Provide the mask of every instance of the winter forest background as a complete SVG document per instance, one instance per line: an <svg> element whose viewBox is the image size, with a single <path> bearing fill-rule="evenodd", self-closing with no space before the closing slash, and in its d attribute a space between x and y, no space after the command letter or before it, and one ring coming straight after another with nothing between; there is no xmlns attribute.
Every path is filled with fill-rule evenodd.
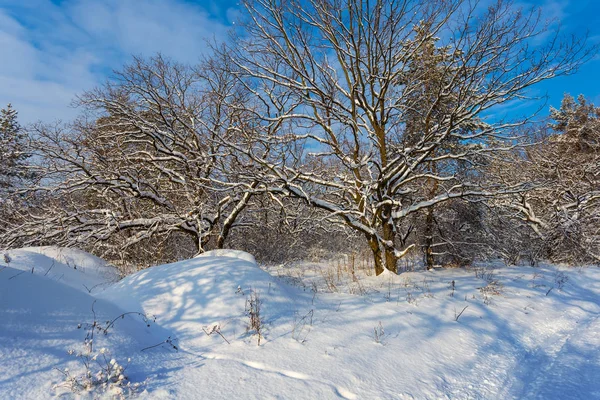
<svg viewBox="0 0 600 400"><path fill-rule="evenodd" d="M320 258L341 252L365 253L377 275L386 269L396 272L401 259L421 260L425 265L463 266L477 259L502 258L507 263L544 261L578 263L600 263L600 138L600 110L586 98L568 95L544 117L534 110L524 118L502 111L532 96L534 86L562 75L575 73L580 65L595 56L596 48L584 37L567 37L542 18L539 9L521 9L506 0L487 6L459 1L325 2L252 1L226 43L211 42L211 51L196 64L182 64L161 55L138 57L114 73L105 84L80 94L75 101L81 116L66 122L42 122L20 126L17 111L9 105L1 113L2 140L0 244L5 248L51 244L81 247L128 270L187 258L207 250L226 247L247 250L261 260L279 262L317 253Z"/></svg>

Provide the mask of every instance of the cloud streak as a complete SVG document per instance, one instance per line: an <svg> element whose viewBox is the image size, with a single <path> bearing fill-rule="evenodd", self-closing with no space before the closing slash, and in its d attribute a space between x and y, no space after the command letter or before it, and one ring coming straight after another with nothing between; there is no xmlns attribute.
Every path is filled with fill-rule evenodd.
<svg viewBox="0 0 600 400"><path fill-rule="evenodd" d="M142 5L136 0L66 0L57 5L49 0L31 0L26 2L18 1L0 1L0 45L3 55L0 65L0 107L11 101L20 114L20 120L24 123L37 121L69 120L78 113L69 105L76 95L101 83L113 69L118 69L134 55L149 56L158 52L181 62L195 62L207 48L207 40L225 38L228 29L229 21L216 19L203 7L182 1L146 0Z"/></svg>
<svg viewBox="0 0 600 400"><path fill-rule="evenodd" d="M159 52L180 62L193 63L207 50L207 40L225 38L232 21L243 14L233 0L0 0L0 108L10 101L19 112L21 122L70 120L79 112L69 106L75 96L102 83L114 69L119 69L135 55L150 56ZM564 33L581 33L590 28L590 42L597 43L600 36L596 27L600 25L600 2L578 2L571 0L517 0L516 4L525 7L540 6L543 12L542 19L561 20ZM596 78L600 60L596 59L587 65L576 75L559 79L541 86L540 93L548 92L551 105L559 104L563 92L582 93L596 99L600 90L600 81Z"/></svg>

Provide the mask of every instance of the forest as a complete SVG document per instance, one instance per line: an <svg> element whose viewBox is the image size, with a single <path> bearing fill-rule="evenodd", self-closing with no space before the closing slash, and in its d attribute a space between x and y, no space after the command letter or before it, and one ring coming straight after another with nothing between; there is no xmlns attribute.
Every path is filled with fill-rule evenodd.
<svg viewBox="0 0 600 400"><path fill-rule="evenodd" d="M193 64L159 53L134 55L97 85L80 91L73 101L76 118L22 122L19 107L6 103L0 112L0 398L170 398L523 399L599 398L600 358L600 105L565 86L559 105L544 98L544 85L574 75L600 55L596 36L569 34L544 18L544 8L503 0L244 0L225 38L206 38L208 48ZM180 0L168 0L164 15Z"/></svg>
<svg viewBox="0 0 600 400"><path fill-rule="evenodd" d="M80 247L124 267L137 268L184 259L208 250L227 247L249 251L264 261L281 261L313 251L337 252L347 250L369 253L375 272L396 271L398 262L408 254L421 257L427 269L437 265L465 266L477 259L501 258L511 265L522 260L579 263L600 263L600 109L583 97L568 96L545 117L533 110L529 116L517 118L501 109L526 100L532 85L573 72L597 51L582 38L564 38L546 26L535 9L526 13L503 1L483 12L461 1L419 2L286 2L250 1L246 26L231 42L213 44L211 54L195 65L181 64L160 55L132 60L103 85L83 93L76 99L82 116L66 123L41 123L20 127L16 111L10 105L1 112L2 140L0 245L5 248L50 244Z"/></svg>

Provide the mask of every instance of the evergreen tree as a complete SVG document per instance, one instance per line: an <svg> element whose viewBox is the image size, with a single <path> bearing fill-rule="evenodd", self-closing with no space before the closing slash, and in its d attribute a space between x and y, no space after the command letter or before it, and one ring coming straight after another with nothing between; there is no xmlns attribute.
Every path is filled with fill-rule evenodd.
<svg viewBox="0 0 600 400"><path fill-rule="evenodd" d="M415 35L414 41L416 50L413 57L407 62L407 72L403 75L407 89L404 98L405 131L403 137L405 146L411 147L424 138L432 137L433 133L461 102L461 96L465 96L464 89L452 86L452 79L459 74L458 67L461 53L453 51L451 46L439 46L440 39L434 35L431 22L422 21L414 27ZM444 204L434 205L427 208L419 215L413 230L415 238L423 253L424 264L429 270L439 263L459 264L470 260L463 246L454 246L453 242L473 242L473 238L466 236L473 225L477 225L477 204L459 199ZM443 180L429 178L420 183L413 189L413 193L425 200L430 200L444 193L451 187L462 181L473 180L471 175L478 165L473 155L468 155L469 149L478 148L485 139L462 141L457 137L449 137L432 152L430 157L420 165L420 171L434 177L443 174L453 178ZM461 126L461 134L474 135L477 131L488 127L478 118L474 118ZM447 156L457 153L466 154L459 160ZM463 67L466 76L469 68Z"/></svg>
<svg viewBox="0 0 600 400"><path fill-rule="evenodd" d="M25 136L17 120L18 113L14 109L10 103L6 108L0 110L0 192L5 192L9 191L19 184L22 180L28 176L26 165L26 161L28 157L26 150Z"/></svg>

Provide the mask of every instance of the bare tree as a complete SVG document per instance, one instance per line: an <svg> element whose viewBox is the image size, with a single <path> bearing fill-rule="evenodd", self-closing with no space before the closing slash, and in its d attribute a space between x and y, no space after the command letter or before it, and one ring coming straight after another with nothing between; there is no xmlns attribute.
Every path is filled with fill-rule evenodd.
<svg viewBox="0 0 600 400"><path fill-rule="evenodd" d="M259 188L259 182L246 174L248 164L242 155L233 154L230 147L221 146L220 140L234 141L245 111L239 104L244 102L244 93L239 90L230 69L211 58L195 69L174 63L159 56L148 61L137 59L103 87L84 94L79 101L88 114L69 126L38 125L31 130L37 155L42 161L39 171L44 177L42 185L30 188L29 192L48 198L41 209L30 210L3 240L9 245L48 242L65 245L86 245L114 255L143 242L170 241L174 235L191 241L196 253L204 251L207 247L222 247L237 219Z"/></svg>
<svg viewBox="0 0 600 400"><path fill-rule="evenodd" d="M453 199L478 200L482 198L523 191L523 186L487 185L470 175L460 175L454 166L457 160L476 168L480 159L514 147L517 139L510 132L525 121L506 121L493 114L497 107L523 98L531 86L555 76L572 72L590 54L583 40L561 41L540 22L538 10L524 11L503 0L485 8L476 2L391 0L387 1L335 0L253 0L245 3L249 13L245 34L226 50L239 70L239 77L256 101L253 111L256 129L260 128L261 152L254 146L231 145L260 166L263 182L287 195L301 198L311 205L326 211L331 222L343 224L362 234L374 254L376 274L380 274L386 269L396 272L397 261L412 248L399 246L398 230L410 216ZM426 54L436 56L434 77L429 77L432 68L415 69ZM262 148L270 148L265 157Z"/></svg>

